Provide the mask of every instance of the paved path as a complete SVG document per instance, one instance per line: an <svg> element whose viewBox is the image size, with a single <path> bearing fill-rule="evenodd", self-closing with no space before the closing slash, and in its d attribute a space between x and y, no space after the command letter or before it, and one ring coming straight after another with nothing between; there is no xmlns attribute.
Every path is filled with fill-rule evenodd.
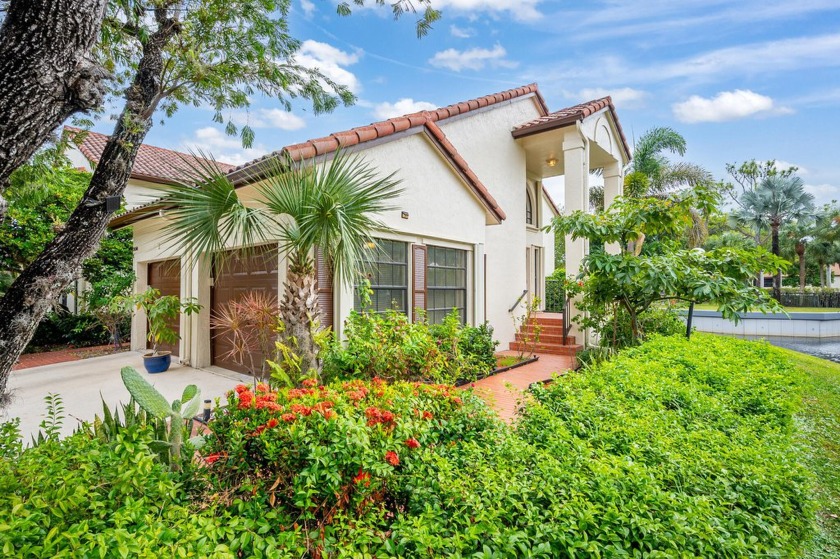
<svg viewBox="0 0 840 559"><path fill-rule="evenodd" d="M122 383L119 371L124 366L129 365L134 367L170 401L180 397L184 387L189 384L196 384L201 390L203 398L212 399L222 396L240 382L247 382L250 377L216 368L209 370L194 369L174 363L167 372L150 375L144 371L141 353L129 351L112 355L12 371L8 386L12 393L12 401L0 421L13 417L21 417L21 430L25 442L29 442L31 434L36 433L45 413L44 397L51 392L62 396L66 417L61 435L71 434L80 421L91 421L96 413L101 415L103 398L113 410L118 402L128 402L129 395Z"/></svg>
<svg viewBox="0 0 840 559"><path fill-rule="evenodd" d="M104 354L113 349L113 344L81 348L72 348L34 353L22 354L19 359L18 363L13 367L13 370L20 370L35 367L81 360L90 357L91 354L97 352Z"/></svg>
<svg viewBox="0 0 840 559"><path fill-rule="evenodd" d="M572 368L574 364L574 358L570 356L564 356L541 354L538 361L481 380L473 383L475 391L496 409L500 418L508 422L512 421L516 414L518 403L522 400L524 391L533 383L551 379L554 373L562 373ZM499 352L503 354L518 355L517 351Z"/></svg>

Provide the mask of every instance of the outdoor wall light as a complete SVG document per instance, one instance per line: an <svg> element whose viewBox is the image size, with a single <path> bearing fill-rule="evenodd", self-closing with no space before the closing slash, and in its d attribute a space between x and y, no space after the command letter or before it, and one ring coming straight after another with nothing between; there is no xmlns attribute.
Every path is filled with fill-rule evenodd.
<svg viewBox="0 0 840 559"><path fill-rule="evenodd" d="M553 157L550 158L546 160L546 164L550 167L555 167L558 163L558 159Z"/></svg>

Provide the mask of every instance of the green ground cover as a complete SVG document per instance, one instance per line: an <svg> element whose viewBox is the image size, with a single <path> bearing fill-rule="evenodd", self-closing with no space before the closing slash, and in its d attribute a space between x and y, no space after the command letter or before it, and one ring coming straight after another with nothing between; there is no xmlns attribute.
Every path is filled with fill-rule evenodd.
<svg viewBox="0 0 840 559"><path fill-rule="evenodd" d="M512 427L499 422L472 391L415 383L356 380L294 388L240 387L232 393L199 462L171 474L151 451L153 432L137 426L120 430L111 438L82 433L23 451L12 443L13 428L0 429L0 548L7 557L166 556L315 558L362 557L578 557L837 557L838 549L837 501L840 494L840 460L837 443L840 384L840 367L758 343L699 333L690 339L658 336L603 363L536 388L519 421Z"/></svg>
<svg viewBox="0 0 840 559"><path fill-rule="evenodd" d="M799 434L799 444L805 464L813 474L814 492L817 502L816 535L806 549L805 557L812 559L826 559L840 557L840 365L826 360L783 349L777 350L786 355L801 374L802 380L802 405L796 417Z"/></svg>

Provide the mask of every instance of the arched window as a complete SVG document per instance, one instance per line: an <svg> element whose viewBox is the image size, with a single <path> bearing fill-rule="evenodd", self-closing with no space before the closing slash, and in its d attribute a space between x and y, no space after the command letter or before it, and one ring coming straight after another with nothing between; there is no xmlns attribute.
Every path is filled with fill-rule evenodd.
<svg viewBox="0 0 840 559"><path fill-rule="evenodd" d="M530 190L526 186L526 224L531 225L535 225L532 196Z"/></svg>

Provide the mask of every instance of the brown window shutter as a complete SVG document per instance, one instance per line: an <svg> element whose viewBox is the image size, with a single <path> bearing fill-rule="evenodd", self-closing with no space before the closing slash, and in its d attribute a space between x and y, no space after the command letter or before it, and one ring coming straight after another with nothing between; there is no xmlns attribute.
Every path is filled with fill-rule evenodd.
<svg viewBox="0 0 840 559"><path fill-rule="evenodd" d="M332 272L328 265L324 254L320 249L316 249L315 256L318 300L318 304L321 315L321 325L325 330L327 327L334 328L334 308Z"/></svg>
<svg viewBox="0 0 840 559"><path fill-rule="evenodd" d="M413 307L412 316L415 321L419 319L417 309L426 310L427 285L426 279L427 249L426 245L420 245L414 244L412 248L413 276Z"/></svg>

